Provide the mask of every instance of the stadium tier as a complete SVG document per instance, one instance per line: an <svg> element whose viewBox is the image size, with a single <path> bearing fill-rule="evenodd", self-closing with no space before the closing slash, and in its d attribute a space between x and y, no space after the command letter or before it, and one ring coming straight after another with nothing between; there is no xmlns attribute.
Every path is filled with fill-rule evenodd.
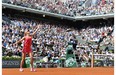
<svg viewBox="0 0 116 75"><path fill-rule="evenodd" d="M2 0L3 4L5 3L17 6L18 6L34 9L44 11L46 12L59 14L73 17L78 16L76 17L81 16L86 16L97 15L101 15L114 13L114 0Z"/></svg>

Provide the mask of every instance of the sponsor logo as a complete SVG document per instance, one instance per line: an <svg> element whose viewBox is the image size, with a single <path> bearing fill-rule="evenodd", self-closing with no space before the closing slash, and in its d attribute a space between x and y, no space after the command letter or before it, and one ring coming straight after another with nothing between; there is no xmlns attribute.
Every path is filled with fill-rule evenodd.
<svg viewBox="0 0 116 75"><path fill-rule="evenodd" d="M2 65L20 65L20 62L18 61L4 61L3 60Z"/></svg>
<svg viewBox="0 0 116 75"><path fill-rule="evenodd" d="M8 60L3 60L2 63L2 67L5 68L11 68L15 67L18 68L20 64L20 61Z"/></svg>

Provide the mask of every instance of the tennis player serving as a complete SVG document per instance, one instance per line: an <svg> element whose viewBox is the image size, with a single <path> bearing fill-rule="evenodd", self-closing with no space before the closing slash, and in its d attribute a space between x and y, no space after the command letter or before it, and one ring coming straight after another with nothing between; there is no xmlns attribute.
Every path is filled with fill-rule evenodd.
<svg viewBox="0 0 116 75"><path fill-rule="evenodd" d="M24 71L22 67L24 63L26 55L27 53L30 57L30 62L31 66L30 67L30 71L34 72L35 71L36 71L33 66L33 53L31 47L32 43L32 39L33 37L39 29L40 27L40 25L38 25L36 29L32 34L32 36L29 31L25 31L24 35L25 36L14 44L15 45L16 45L21 42L24 41L23 45L22 54L22 58L19 71L23 72Z"/></svg>

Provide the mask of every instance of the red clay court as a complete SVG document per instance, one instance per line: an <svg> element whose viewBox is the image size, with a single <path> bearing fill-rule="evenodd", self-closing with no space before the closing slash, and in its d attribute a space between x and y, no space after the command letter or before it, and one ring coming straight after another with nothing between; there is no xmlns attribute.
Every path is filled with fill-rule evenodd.
<svg viewBox="0 0 116 75"><path fill-rule="evenodd" d="M107 67L103 68L105 67L99 67L95 68L37 68L37 72L30 72L30 69L29 68L25 68L24 71L25 72L19 72L19 68L8 68L10 69L6 68L3 68L2 71L2 75L114 75L114 68L112 67L108 68L110 67L105 68Z"/></svg>

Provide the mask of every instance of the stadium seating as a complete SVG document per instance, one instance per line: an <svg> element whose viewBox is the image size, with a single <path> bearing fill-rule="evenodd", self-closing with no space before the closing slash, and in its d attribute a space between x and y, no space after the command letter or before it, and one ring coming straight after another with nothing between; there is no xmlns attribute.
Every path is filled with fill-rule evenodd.
<svg viewBox="0 0 116 75"><path fill-rule="evenodd" d="M2 44L3 48L5 48L3 52L3 56L9 56L8 53L12 53L12 55L10 54L10 56L17 56L21 56L21 51L23 44L19 44L19 46L14 46L11 44L22 38L26 29L29 29L31 33L33 32L35 27L40 24L42 27L36 35L34 36L32 49L34 50L32 51L38 51L33 55L36 57L41 57L39 56L46 57L47 55L48 59L48 62L54 61L52 62L58 62L58 59L64 58L66 55L66 49L69 41L72 45L76 42L74 41L77 40L77 43L76 50L74 50L77 56L78 58L79 56L79 63L81 62L83 62L83 64L81 63L80 66L86 66L85 63L90 63L90 61L86 60L86 58L85 56L89 56L87 58L89 59L91 59L91 55L92 51L90 50L95 49L95 54L114 54L113 47L114 47L113 38L113 29L112 25L110 26L106 26L98 28L93 28L89 27L84 29L78 30L74 28L70 28L71 30L72 31L68 31L66 30L70 27L63 26L61 23L58 27L58 25L54 23L50 23L39 21L41 20L37 21L33 20L33 21L27 18L22 17L18 18L19 17L13 17L5 16L5 14L2 16L6 19L3 19L2 24ZM99 50L96 49L96 45L100 45ZM103 40L99 42L100 38L103 38ZM91 45L91 42L95 42L93 43ZM109 47L106 49L107 45ZM113 59L112 57L109 59ZM102 37L106 36L105 37L105 38ZM112 49L110 48L111 46L112 48ZM99 57L98 57L99 59L101 58ZM55 59L57 60L54 60Z"/></svg>
<svg viewBox="0 0 116 75"><path fill-rule="evenodd" d="M105 2L102 0L67 0L64 2L61 0L2 0L3 3L6 3L19 6L25 7L33 9L40 10L47 12L59 14L73 17L78 16L85 16L98 15L102 15L107 14L114 13L114 0L105 0Z"/></svg>

